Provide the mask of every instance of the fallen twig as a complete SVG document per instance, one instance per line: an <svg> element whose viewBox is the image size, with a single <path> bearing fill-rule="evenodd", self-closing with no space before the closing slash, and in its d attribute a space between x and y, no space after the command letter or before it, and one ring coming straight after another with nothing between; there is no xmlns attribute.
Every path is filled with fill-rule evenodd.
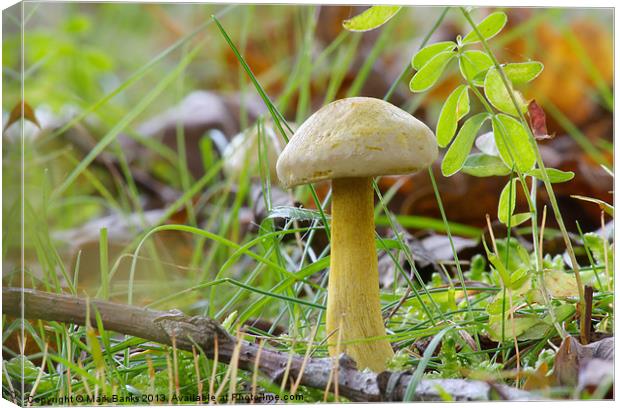
<svg viewBox="0 0 620 408"><path fill-rule="evenodd" d="M192 352L192 345L198 344L211 359L215 355L216 343L219 362L228 363L232 361L237 340L226 332L216 321L206 317L185 315L180 312L160 311L115 303L18 288L3 288L3 313L21 318L21 303L25 304L23 318L72 323L80 325L86 324L87 303L91 310L90 316L91 324L95 325L96 309L106 329L171 346L173 337L177 348ZM334 364L338 364L338 380L332 382L331 391L338 387L339 395L353 401L401 401L412 375L404 372L361 372L356 369L355 362L343 353L336 362L334 358L308 358L304 365L304 356L285 353L242 340L238 357L238 368L250 371L257 369L276 384L281 382L288 364L288 378L300 378L300 385L320 389L327 388L330 373ZM492 398L493 389L500 390L503 398L513 400L530 400L538 398L534 394L507 386L497 384L492 387L487 382L456 379L421 380L414 395L414 400L437 401L447 394L455 401L488 400ZM255 363L260 352L260 362Z"/></svg>

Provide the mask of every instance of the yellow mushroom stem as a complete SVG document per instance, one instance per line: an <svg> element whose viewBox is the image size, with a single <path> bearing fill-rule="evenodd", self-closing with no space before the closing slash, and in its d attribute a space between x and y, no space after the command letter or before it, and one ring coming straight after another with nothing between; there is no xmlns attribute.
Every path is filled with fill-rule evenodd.
<svg viewBox="0 0 620 408"><path fill-rule="evenodd" d="M331 265L329 279L327 313L326 319L327 333L331 335L329 342L330 355L334 356L339 352L345 352L356 361L359 369L369 368L375 372L384 371L386 367L386 362L394 353L387 338L368 340L386 335L380 304L378 265L375 241L374 210L374 196L370 178L363 178L341 178L332 180ZM341 343L338 348L338 337Z"/></svg>

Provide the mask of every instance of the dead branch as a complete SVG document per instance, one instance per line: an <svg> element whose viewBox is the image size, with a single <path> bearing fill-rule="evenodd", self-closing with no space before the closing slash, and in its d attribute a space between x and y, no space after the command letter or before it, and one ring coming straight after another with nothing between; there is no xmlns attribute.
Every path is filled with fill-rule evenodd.
<svg viewBox="0 0 620 408"><path fill-rule="evenodd" d="M103 301L48 293L34 290L17 288L3 288L3 313L12 316L85 325L88 311L92 325L96 325L95 310L99 313L105 329L172 346L173 337L178 348L191 351L194 344L200 345L209 358L213 356L215 341L217 336L219 362L231 363L237 341L212 319L199 316L187 316L180 312L160 311ZM405 372L388 372L378 373L357 371L354 361L342 354L338 360L338 380L337 384L339 395L354 401L402 401L412 374ZM310 358L303 367L304 356L292 355L268 348L262 348L257 369L275 383L280 383L290 359L288 378L292 381L298 378L302 369L301 385L319 389L327 389L335 358ZM533 394L503 385L491 385L485 382L459 379L421 380L416 390L414 400L434 401L441 400L440 389L457 401L486 400L494 399L527 400L538 398ZM238 367L251 372L254 368L259 345L242 340L239 354ZM332 390L336 387L332 382ZM22 303L24 313L22 317Z"/></svg>

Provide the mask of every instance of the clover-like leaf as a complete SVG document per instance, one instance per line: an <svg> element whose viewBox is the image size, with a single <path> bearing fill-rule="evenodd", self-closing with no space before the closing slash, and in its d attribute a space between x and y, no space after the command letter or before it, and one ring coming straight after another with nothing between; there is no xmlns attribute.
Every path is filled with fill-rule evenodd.
<svg viewBox="0 0 620 408"><path fill-rule="evenodd" d="M402 7L400 6L373 6L360 14L350 19L343 21L343 26L347 31L360 32L369 31L379 27L389 21L391 18L395 16Z"/></svg>
<svg viewBox="0 0 620 408"><path fill-rule="evenodd" d="M464 78L477 86L484 86L484 77L479 77L478 75L486 71L493 66L493 61L485 52L477 50L463 51L459 56L459 64L460 70Z"/></svg>
<svg viewBox="0 0 620 408"><path fill-rule="evenodd" d="M491 68L487 72L484 83L485 94L490 103L499 110L510 114L516 116L519 114L510 96L510 92L512 92L522 113L527 110L527 105L524 99L520 93L512 88L511 84L509 91L503 81L499 72L495 68Z"/></svg>
<svg viewBox="0 0 620 408"><path fill-rule="evenodd" d="M427 62L414 76L410 82L410 90L414 92L422 92L432 87L438 80L441 76L445 68L450 61L457 54L453 51L445 51L436 55Z"/></svg>
<svg viewBox="0 0 620 408"><path fill-rule="evenodd" d="M477 177L504 176L510 174L511 170L504 163L499 157L489 155L482 153L476 153L468 156L462 168L462 172Z"/></svg>
<svg viewBox="0 0 620 408"><path fill-rule="evenodd" d="M514 85L524 84L531 81L537 77L542 71L544 67L542 63L535 61L529 61L531 62L515 63L511 63L507 64L502 67L506 75Z"/></svg>
<svg viewBox="0 0 620 408"><path fill-rule="evenodd" d="M485 40L492 38L500 32L506 24L507 20L507 15L503 12L494 12L489 15L481 22L476 26L479 32ZM462 39L462 44L471 44L481 41L475 30L473 30Z"/></svg>
<svg viewBox="0 0 620 408"><path fill-rule="evenodd" d="M530 219L531 217L531 213L516 213L518 214L514 214L511 218L511 222L510 223L511 227L515 227Z"/></svg>
<svg viewBox="0 0 620 408"><path fill-rule="evenodd" d="M479 113L469 118L464 124L463 124L454 141L446 153L442 162L441 169L444 176L451 176L460 170L465 162L469 153L473 146L474 141L479 130L483 124L490 116L488 113Z"/></svg>
<svg viewBox="0 0 620 408"><path fill-rule="evenodd" d="M464 117L469 111L469 102L468 89L466 85L460 85L448 96L441 110L436 129L437 142L440 147L445 147L450 143L456 132L458 121Z"/></svg>
<svg viewBox="0 0 620 408"><path fill-rule="evenodd" d="M428 61L438 54L442 52L454 50L457 44L452 41L445 41L432 44L425 47L416 53L412 60L412 65L416 70L420 70Z"/></svg>
<svg viewBox="0 0 620 408"><path fill-rule="evenodd" d="M557 169L551 168L547 168L546 170L548 178L551 183L561 183L569 181L573 179L575 175L575 173L571 171L564 171ZM532 176L540 180L543 180L542 170L537 168L531 170L526 173L527 175Z"/></svg>
<svg viewBox="0 0 620 408"><path fill-rule="evenodd" d="M507 225L507 220L513 216L514 210L516 206L516 185L517 179L513 177L505 186L501 192L498 207L498 220L503 223Z"/></svg>
<svg viewBox="0 0 620 408"><path fill-rule="evenodd" d="M533 146L530 141L527 131L519 121L510 116L503 114L498 114L492 119L493 127L494 139L501 158L511 169L513 165L522 172L528 172L533 168L536 161L536 153Z"/></svg>

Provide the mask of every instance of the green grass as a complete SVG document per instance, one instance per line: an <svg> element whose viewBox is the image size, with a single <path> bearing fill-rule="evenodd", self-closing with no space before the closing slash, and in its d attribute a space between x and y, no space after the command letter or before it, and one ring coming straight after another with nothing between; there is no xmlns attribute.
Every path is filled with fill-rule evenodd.
<svg viewBox="0 0 620 408"><path fill-rule="evenodd" d="M406 96L403 106L432 124L439 101L411 94L405 86L413 74L408 53L426 46L444 24L460 24L483 15L478 9L469 14L454 8L415 10L406 8L372 35L343 31L327 40L322 37L319 7L183 5L157 5L152 14L139 6L94 5L85 12L70 4L58 9L58 28L41 20L52 5L37 5L26 10L33 48L40 33L53 37L72 57L88 58L79 51L89 45L117 64L112 68L91 68L80 80L73 71L61 74L62 55L26 55L26 97L31 106L77 106L79 111L64 124L32 141L5 143L3 154L3 258L9 267L3 274L5 286L21 286L20 181L24 176L24 285L50 292L65 293L213 317L224 323L231 334L250 320L263 320L268 328L246 328L246 340L264 340L282 352L327 356L324 321L329 261L329 210L331 193L314 186L302 186L286 194L314 208L308 220L291 210L289 220L271 217L279 182L270 177L265 128L270 118L284 143L292 133L292 119L299 125L318 107L343 95L358 96L369 83L372 69L381 69L386 57L404 61L383 99ZM577 296L547 299L541 304L532 301L503 278L486 255L470 260L456 254L453 236L481 240L487 229L451 221L451 208L444 208L440 186L431 170L428 177L440 217L392 213L393 201L400 193L398 183L386 191L374 183L376 195L377 255L388 260L394 283L382 289L381 298L389 339L400 352L390 367L414 370L407 398L425 377L464 378L469 370L520 387L514 376L500 380L500 370L532 369L548 355L558 327L575 336L580 332L573 315L559 322L553 308L577 303ZM10 399L36 383L38 397L58 397L72 394L137 396L152 394L192 394L214 390L224 395L256 382L252 374L206 358L203 349L193 354L108 331L100 318L95 327L35 321L23 322L3 316L3 396ZM258 176L248 167L233 177L222 172L223 162L207 132L199 143L205 174L194 178L188 159L187 130L177 121L174 136L178 149L137 132L139 122L178 103L191 91L198 88L242 92L241 102L257 96L268 113L258 119ZM557 204L553 209L561 229L541 231L534 187L517 174L533 214L531 227L505 226L508 239L486 240L489 252L497 251L505 265L518 264L528 268L527 281L535 282L553 269L578 274L595 289L594 307L598 321L612 321L613 275L612 243L585 240L586 231L564 225ZM452 259L439 261L431 277L416 267L417 256L401 234L406 230L420 235L437 234L448 236ZM133 166L139 166L178 192L176 200L165 204L155 221L149 221L152 208L133 176ZM594 161L610 166L607 146L593 142L557 108L545 100L545 109ZM582 255L579 273L538 250L539 240L567 234L575 229L574 252ZM519 306L513 313L519 318L552 316L539 337L520 339L518 363L506 305L511 300ZM555 11L538 11L485 45L499 53L513 39L529 35ZM62 242L56 233L105 216L118 217L114 225L102 225L77 237L89 242ZM590 60L583 61L593 83L591 91L606 110L613 106L613 96ZM93 148L82 154L63 137L78 124L97 140ZM118 142L122 133L138 143L146 159L136 164ZM259 375L256 379L260 390L280 392L289 390ZM494 333L488 309L502 308L501 333ZM96 160L105 152L119 164L115 175ZM27 334L26 361L21 360L13 340ZM302 389L307 402L323 401L323 390ZM6 104L20 96L19 88L9 83L3 94ZM238 121L243 129L253 124L243 102ZM182 32L175 34L160 24L166 19L181 23ZM515 236L529 238L535 246L507 245ZM7 76L18 74L14 56L5 61ZM258 53L268 62L261 72L251 65ZM253 211L260 202L267 212L253 219ZM585 55L574 38L568 38L576 54ZM124 37L128 45L117 49L103 44L121 44ZM256 28L272 23L264 33ZM496 339L491 346L480 340ZM124 15L115 21L114 10ZM518 258L524 250L529 260ZM254 189L261 189L257 203ZM547 179L544 187L553 195ZM449 283L441 277L451 273Z"/></svg>

